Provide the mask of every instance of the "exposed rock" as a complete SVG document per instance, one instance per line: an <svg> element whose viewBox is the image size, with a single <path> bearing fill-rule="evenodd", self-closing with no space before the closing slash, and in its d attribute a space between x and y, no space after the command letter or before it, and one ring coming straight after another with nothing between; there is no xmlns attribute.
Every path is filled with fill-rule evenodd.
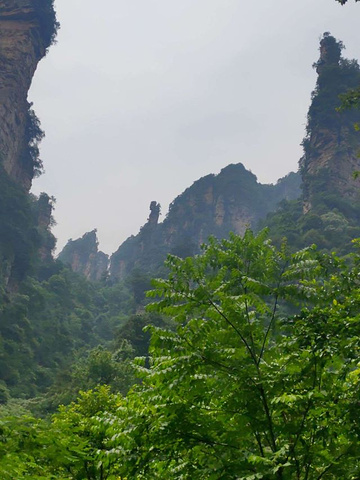
<svg viewBox="0 0 360 480"><path fill-rule="evenodd" d="M38 143L43 136L40 123L27 100L28 91L39 60L46 54L47 49L54 40L58 26L52 0L0 0L0 221L0 292L2 287L8 292L14 292L23 279L43 261L49 260L56 241L48 229L51 216L49 203L40 215L40 204L29 193L33 177L42 169L39 157Z"/></svg>
<svg viewBox="0 0 360 480"><path fill-rule="evenodd" d="M155 201L152 201L150 205L150 214L148 220L148 224L153 226L158 224L161 208L160 204Z"/></svg>
<svg viewBox="0 0 360 480"><path fill-rule="evenodd" d="M46 51L54 36L57 26L51 0L0 0L0 159L5 170L14 181L22 186L25 190L29 191L34 174L39 166L34 159L34 150L37 140L32 134L31 129L34 124L34 113L29 111L30 105L27 100L28 91L39 60L45 55Z"/></svg>
<svg viewBox="0 0 360 480"><path fill-rule="evenodd" d="M52 214L54 207L55 200L54 197L49 197L46 193L42 193L35 202L34 206L35 214L35 220L40 239L40 246L38 251L40 260L42 263L51 262L53 258L53 251L56 244L56 240L54 236L51 232L51 226L55 223Z"/></svg>
<svg viewBox="0 0 360 480"><path fill-rule="evenodd" d="M156 202L151 203L151 212L148 221L141 229L138 235L128 238L111 257L110 276L115 279L123 278L136 268L152 276L162 264L168 252L183 257L192 255L198 252L202 243L206 242L209 236L213 235L219 238L227 237L230 231L242 235L248 227L254 228L260 219L275 208L280 201L286 198L290 199L297 198L300 194L300 178L298 174L290 174L275 185L263 185L257 182L257 178L241 164L227 166L217 175L209 175L200 179L174 200L170 207L168 215L162 223L157 223L158 217L151 222Z"/></svg>
<svg viewBox="0 0 360 480"><path fill-rule="evenodd" d="M318 76L316 88L314 92L308 116L307 136L304 141L304 155L300 162L304 191L304 213L309 212L315 204L327 195L337 195L353 200L359 200L360 184L360 178L354 178L354 172L360 169L360 133L355 131L354 124L360 121L360 112L356 110L346 111L337 111L340 104L339 95L360 84L360 69L358 63L354 60L349 61L340 57L343 44L326 32L320 43L320 59L315 65Z"/></svg>
<svg viewBox="0 0 360 480"><path fill-rule="evenodd" d="M300 161L300 171L302 175L303 197L294 202L283 202L279 209L266 218L266 225L269 229L272 240L279 245L286 236L288 245L293 251L315 244L321 250L329 252L336 251L338 255L347 255L353 248L353 238L360 238L360 178L353 175L360 170L360 134L355 128L355 124L360 122L360 111L356 109L351 110L339 109L341 102L339 95L346 95L348 90L358 90L360 83L360 68L357 61L342 58L341 53L344 45L326 32L320 42L320 58L314 65L318 76L308 115L307 135L303 142L304 154Z"/></svg>
<svg viewBox="0 0 360 480"><path fill-rule="evenodd" d="M98 242L96 232L96 228L92 231L84 234L80 239L74 240L70 239L67 244L61 252L58 257L62 262L70 266L73 271L83 275L90 281L99 281L107 273L109 258L106 254L98 250Z"/></svg>

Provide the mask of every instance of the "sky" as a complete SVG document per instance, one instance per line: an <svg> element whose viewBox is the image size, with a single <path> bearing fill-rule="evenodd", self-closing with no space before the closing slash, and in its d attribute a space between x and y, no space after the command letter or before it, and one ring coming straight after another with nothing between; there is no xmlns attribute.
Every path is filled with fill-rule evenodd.
<svg viewBox="0 0 360 480"><path fill-rule="evenodd" d="M38 66L29 95L46 135L41 145L41 155L46 173L34 181L32 191L36 194L44 191L58 200L54 214L57 224L53 231L58 240L58 251L70 238L75 239L97 227L101 250L112 254L129 235L136 235L148 218L150 201L160 202L164 219L170 202L199 178L211 173L217 173L228 164L241 162L256 175L261 183L273 183L297 167L302 151L300 144L305 134L306 116L316 79L312 65L319 57L319 38L327 30L346 45L344 57L360 59L360 3L350 0L345 7L331 0L116 0L55 0L60 29L56 43Z"/></svg>

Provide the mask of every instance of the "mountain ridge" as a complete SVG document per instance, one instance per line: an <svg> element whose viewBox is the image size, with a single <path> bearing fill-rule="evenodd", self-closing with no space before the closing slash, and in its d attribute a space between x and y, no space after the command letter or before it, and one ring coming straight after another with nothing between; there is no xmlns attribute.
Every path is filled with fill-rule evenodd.
<svg viewBox="0 0 360 480"><path fill-rule="evenodd" d="M290 200L300 196L300 175L292 172L274 184L260 184L253 173L246 169L242 163L226 165L218 174L209 174L197 180L174 199L164 220L159 223L160 205L155 201L151 201L149 218L141 228L138 234L129 236L111 256L107 265L103 262L105 253L98 250L96 231L89 232L80 239L69 241L57 258L70 266L75 272L84 274L87 279L99 279L108 272L112 281L124 279L134 269L139 268L153 275L166 258L167 252L181 256L192 255L198 252L201 244L212 234L219 238L226 237L230 231L242 235L248 227L255 228L259 220L263 218L283 200ZM87 257L85 251L91 251Z"/></svg>
<svg viewBox="0 0 360 480"><path fill-rule="evenodd" d="M320 248L330 248L330 237L338 245L340 236L324 235L321 228L329 232L341 227L348 236L357 234L360 220L359 208L360 202L360 178L352 174L360 169L360 137L354 126L360 119L359 111L339 111L340 101L339 96L360 83L360 68L356 60L349 60L342 57L343 44L325 31L320 41L320 58L313 64L318 76L309 111L305 137L302 143L305 155L299 160L299 173L291 173L275 185L258 184L256 176L247 170L242 164L228 165L217 175L209 174L196 181L174 200L165 219L159 224L159 206L156 201L151 201L149 221L143 225L137 235L127 238L111 256L109 266L102 271L113 281L122 280L134 270L139 269L150 276L157 275L168 252L180 256L190 256L199 252L199 247L211 235L221 238L227 237L230 231L242 235L247 228L257 229L260 225L269 227L277 241L288 235L289 241L298 247L305 246L311 239L311 233L318 240ZM72 259L60 253L59 258L65 260L71 267L79 253ZM86 261L81 272L90 271ZM289 224L290 218L297 218L293 226Z"/></svg>

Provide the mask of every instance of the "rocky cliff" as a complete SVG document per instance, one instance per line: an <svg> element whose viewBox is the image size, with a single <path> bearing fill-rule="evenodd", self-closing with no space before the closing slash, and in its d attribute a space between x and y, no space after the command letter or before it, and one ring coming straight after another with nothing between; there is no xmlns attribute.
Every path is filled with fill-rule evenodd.
<svg viewBox="0 0 360 480"><path fill-rule="evenodd" d="M40 128L40 124L27 99L29 88L38 63L54 40L58 26L53 6L53 0L0 0L0 291L15 291L21 281L39 261L49 259L56 240L49 231L51 212L51 202L45 205L44 196L38 200L32 197L29 192L33 178L41 171L38 144L44 135Z"/></svg>
<svg viewBox="0 0 360 480"><path fill-rule="evenodd" d="M360 84L360 69L356 60L347 60L342 57L343 44L328 33L325 33L320 42L320 58L314 65L318 75L315 89L313 93L308 115L307 134L303 142L304 155L300 161L300 169L302 176L303 197L297 202L285 204L275 213L269 216L263 224L270 227L271 238L280 243L285 235L291 248L298 249L313 244L324 250L331 251L335 250L340 254L348 254L352 247L352 239L360 237L360 177L356 175L360 168L360 134L356 127L360 120L360 111L355 109L351 110L340 108L342 96L350 89L358 88Z"/></svg>
<svg viewBox="0 0 360 480"><path fill-rule="evenodd" d="M49 0L0 0L0 159L4 169L13 180L28 192L33 178L41 168L41 163L38 157L37 143L43 136L38 121L27 100L28 91L39 60L44 56L55 35L58 26L53 8L53 2Z"/></svg>
<svg viewBox="0 0 360 480"><path fill-rule="evenodd" d="M109 259L108 255L98 250L98 243L96 230L84 234L80 239L74 240L70 239L57 258L65 264L69 265L74 272L82 274L90 281L100 281L107 273Z"/></svg>
<svg viewBox="0 0 360 480"><path fill-rule="evenodd" d="M168 215L161 224L154 220L154 208L157 202L151 202L150 207L151 211L148 221L141 229L138 235L128 238L111 257L110 276L114 279L122 279L134 269L139 269L152 275L162 263L168 252L183 257L192 255L198 252L201 244L211 235L221 238L227 237L230 231L242 235L248 227L254 228L260 219L265 217L267 213L275 209L281 200L297 198L300 194L300 178L298 174L292 173L282 179L275 185L265 185L258 183L256 176L250 172L241 164L230 165L225 168L217 175L209 175L197 181L174 200L170 207Z"/></svg>
<svg viewBox="0 0 360 480"><path fill-rule="evenodd" d="M318 74L317 84L312 96L312 101L308 115L307 136L304 141L304 155L300 162L300 166L304 185L304 213L309 212L326 195L336 195L354 201L359 200L360 184L360 178L354 178L354 172L360 169L360 134L353 126L360 121L360 112L356 110L348 111L339 111L340 102L339 95L360 84L360 69L357 61L344 59L341 55L343 44L326 32L320 42L320 58L314 65Z"/></svg>
<svg viewBox="0 0 360 480"><path fill-rule="evenodd" d="M39 240L38 257L41 263L48 263L53 261L53 251L56 244L56 240L54 236L51 232L51 228L55 222L52 214L53 212L55 201L54 197L51 197L45 193L41 193L39 197L33 201L32 205L33 215L38 235Z"/></svg>
<svg viewBox="0 0 360 480"><path fill-rule="evenodd" d="M242 164L230 165L222 170L219 175L209 175L199 180L174 200L164 221L158 224L160 207L155 201L151 202L149 219L137 235L127 239L111 257L109 276L114 280L124 278L135 270L151 275L157 274L168 252L182 257L196 254L201 244L211 235L221 238L227 236L230 231L242 235L247 227L256 228L262 218L262 226L270 226L273 238L280 242L284 236L288 237L290 246L297 248L314 243L325 249L337 248L342 252L342 244L360 235L360 176L353 175L360 170L360 134L353 125L360 124L360 111L339 111L340 102L339 95L360 84L360 69L357 61L344 59L341 54L344 45L326 32L320 41L320 59L314 64L318 77L308 115L307 134L303 142L304 155L300 161L300 174L291 173L275 185L261 185L253 174L245 169ZM299 189L302 177L302 195ZM265 218L270 212L274 213Z"/></svg>

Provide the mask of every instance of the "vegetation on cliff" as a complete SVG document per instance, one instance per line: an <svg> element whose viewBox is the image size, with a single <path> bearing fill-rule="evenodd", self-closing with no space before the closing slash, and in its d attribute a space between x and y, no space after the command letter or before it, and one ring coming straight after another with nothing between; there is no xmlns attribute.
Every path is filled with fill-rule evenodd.
<svg viewBox="0 0 360 480"><path fill-rule="evenodd" d="M300 178L298 174L292 173L281 179L274 185L259 184L256 177L240 163L228 165L217 175L208 175L198 180L171 203L168 214L162 223L148 221L141 229L138 235L128 238L111 257L110 276L113 280L125 278L135 269L149 276L161 274L162 266L167 254L171 253L183 257L194 255L200 251L200 246L211 235L221 238L226 238L230 231L240 234L244 233L247 227L255 228L259 220L265 217L267 213L275 209L281 200L297 198L300 194Z"/></svg>
<svg viewBox="0 0 360 480"><path fill-rule="evenodd" d="M74 272L80 273L86 277L89 281L98 281L106 278L108 269L108 256L102 252L98 250L98 242L96 232L96 228L93 231L85 233L80 239L74 240L70 239L58 256L59 260L65 264L70 266Z"/></svg>
<svg viewBox="0 0 360 480"><path fill-rule="evenodd" d="M360 83L360 69L356 60L349 60L342 58L341 53L344 47L342 43L326 32L320 41L320 58L314 65L318 74L317 84L313 94L308 116L307 135L303 142L304 154L300 162L300 170L302 178L303 196L296 202L283 202L277 212L271 214L260 224L269 226L272 237L278 244L285 235L290 245L295 249L314 243L324 250L331 251L335 248L341 254L349 253L351 239L360 236L360 180L354 177L354 173L359 170L360 162L358 154L360 150L360 136L354 125L360 121L360 112L356 110L350 111L337 109L341 104L340 95Z"/></svg>
<svg viewBox="0 0 360 480"><path fill-rule="evenodd" d="M341 58L342 44L326 32L321 41L317 83L310 108L301 169L304 195L300 198L300 175L293 172L274 185L263 185L241 164L227 166L217 175L206 175L173 201L165 221L159 223L160 205L152 200L148 220L137 235L129 238L112 257L109 276L107 256L99 251L95 229L76 241L70 240L57 261L51 256L56 242L51 232L54 199L43 192L38 199L26 193L26 189L0 166L0 477L4 479L118 480L122 479L327 480L360 478L359 386L360 254L351 253L351 238L360 237L360 190L353 173L358 170L360 143L354 124L360 123L359 112L339 112L339 97L350 88L353 96L360 83L360 69L356 61ZM24 130L24 146L19 164L30 180L42 170L38 145L44 134L30 104ZM45 49L54 42L58 26L52 0L33 0L34 12ZM263 223L270 225L271 242L265 229L256 236L251 230L271 211ZM347 256L346 261L331 253L335 248ZM162 278L151 282L154 273Z"/></svg>
<svg viewBox="0 0 360 480"><path fill-rule="evenodd" d="M32 179L39 176L43 173L43 164L40 155L39 145L41 141L45 136L45 134L41 127L40 121L32 108L32 104L30 104L27 113L27 119L25 127L24 138L26 145L26 147L23 152L20 160L22 168L27 171L29 175Z"/></svg>
<svg viewBox="0 0 360 480"><path fill-rule="evenodd" d="M54 0L33 0L34 5L37 18L39 22L41 35L45 43L45 48L50 47L55 41L56 35L60 25L56 18L56 14L54 6Z"/></svg>
<svg viewBox="0 0 360 480"><path fill-rule="evenodd" d="M0 165L0 290L2 300L10 293L16 290L27 275L33 274L43 267L42 262L44 256L52 260L51 254L55 246L56 241L50 230L53 220L52 216L53 200L45 194L41 194L39 198L29 195L7 175Z"/></svg>

